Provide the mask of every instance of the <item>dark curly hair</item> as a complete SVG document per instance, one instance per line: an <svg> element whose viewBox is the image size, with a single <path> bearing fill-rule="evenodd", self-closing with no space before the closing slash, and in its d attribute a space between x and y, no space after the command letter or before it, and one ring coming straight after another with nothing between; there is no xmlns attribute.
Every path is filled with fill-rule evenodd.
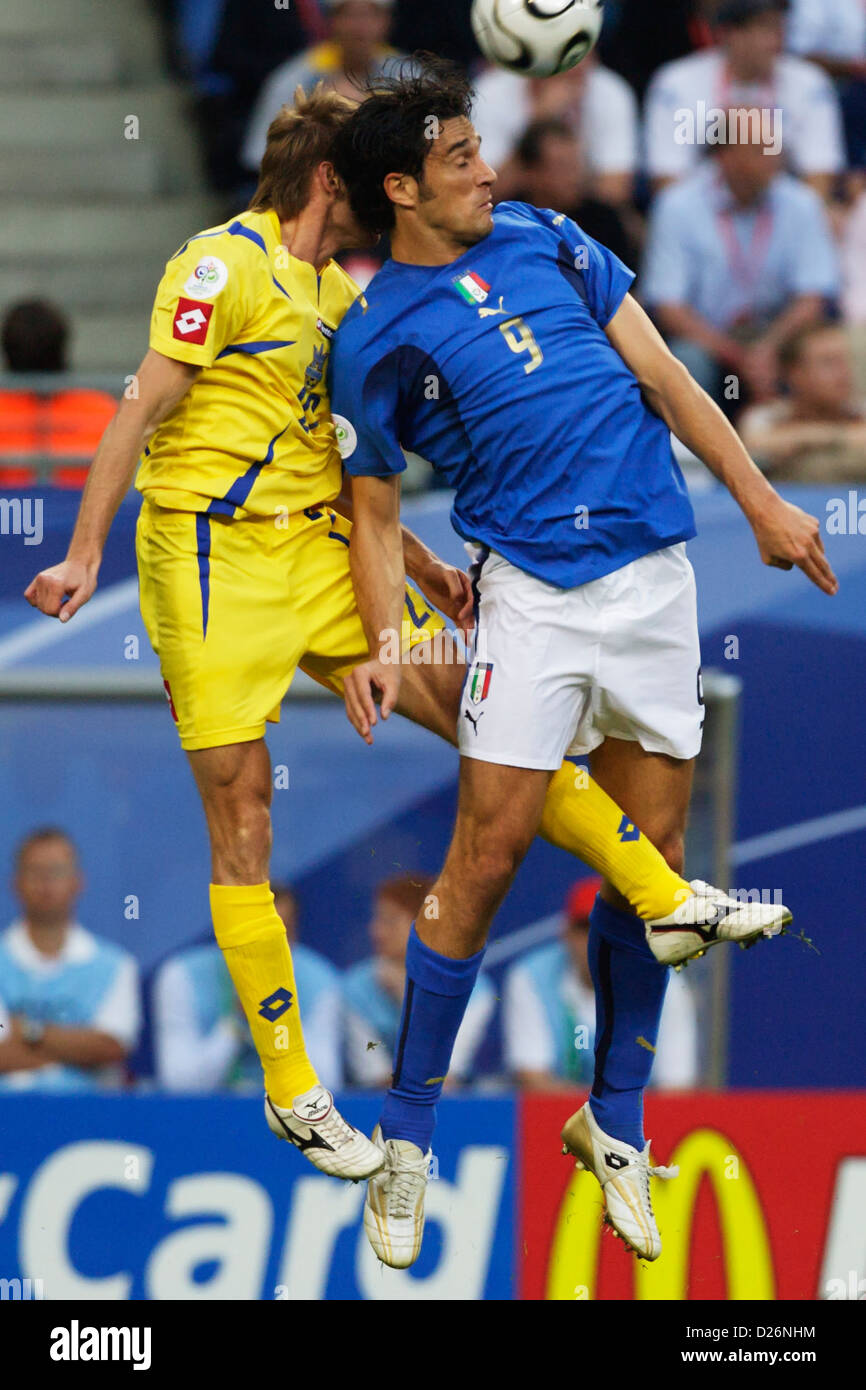
<svg viewBox="0 0 866 1390"><path fill-rule="evenodd" d="M395 208L384 188L384 180L390 173L401 173L422 180L425 162L432 146L431 130L451 119L471 116L474 94L464 70L455 63L426 54L416 54L397 76L388 79L376 78L367 97L338 132L332 156L335 167L346 186L352 208L366 230L380 234L395 227Z"/></svg>

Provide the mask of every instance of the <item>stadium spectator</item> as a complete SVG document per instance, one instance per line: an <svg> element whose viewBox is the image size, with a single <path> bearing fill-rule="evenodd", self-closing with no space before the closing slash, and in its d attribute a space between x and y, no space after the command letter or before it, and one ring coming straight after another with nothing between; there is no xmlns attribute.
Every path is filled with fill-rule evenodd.
<svg viewBox="0 0 866 1390"><path fill-rule="evenodd" d="M392 20L393 0L325 0L329 18L329 40L312 47L275 69L263 86L252 113L243 147L242 162L248 170L257 170L265 149L268 127L282 106L293 102L299 85L308 94L320 80L352 100L360 101L369 80L398 69L404 57L386 43Z"/></svg>
<svg viewBox="0 0 866 1390"><path fill-rule="evenodd" d="M866 77L843 83L841 95L847 151L848 174L846 180L848 198L853 200L861 193L866 185Z"/></svg>
<svg viewBox="0 0 866 1390"><path fill-rule="evenodd" d="M724 376L732 374L756 400L773 395L778 381L778 349L795 330L823 316L826 302L840 293L837 257L827 214L818 194L783 170L780 158L761 143L735 140L715 148L715 158L659 197L652 212L642 280L642 297L673 348L703 387L725 404Z"/></svg>
<svg viewBox="0 0 866 1390"><path fill-rule="evenodd" d="M747 410L740 423L740 435L759 466L776 480L816 483L866 482L866 402L856 394L850 344L842 326L826 320L800 330L783 347L779 356L788 395Z"/></svg>
<svg viewBox="0 0 866 1390"><path fill-rule="evenodd" d="M209 1092L221 1089L262 1089L262 1070L237 995L218 946L207 944L180 952L162 965L154 984L154 1030L158 1080L165 1089L174 1092ZM275 906L284 923L291 948L308 1052L315 1069L336 1087L342 1084L341 1016L342 1006L338 971L323 957L298 941L298 905L293 891L288 885L274 885Z"/></svg>
<svg viewBox="0 0 866 1390"><path fill-rule="evenodd" d="M83 1090L120 1085L123 1079L123 1062L136 1045L140 1027L139 971L130 953L92 934L77 922L73 914L83 885L76 848L63 829L48 827L32 831L21 843L15 856L14 887L21 906L21 916L0 935L0 1086L9 1089Z"/></svg>
<svg viewBox="0 0 866 1390"><path fill-rule="evenodd" d="M324 35L325 27L318 0L294 0L289 4L250 7L248 0L178 0L174 23L175 43L183 59L182 71L187 70L201 88L215 90L218 85L217 79L230 79L252 97L273 69Z"/></svg>
<svg viewBox="0 0 866 1390"><path fill-rule="evenodd" d="M422 875L408 874L386 880L378 886L369 932L375 953L349 970L342 981L346 1013L347 1069L350 1083L371 1089L389 1085L397 1041L405 979L405 953L412 921L422 918L435 880ZM476 1058L495 1007L494 989L484 974L478 980L456 1040L449 1079L452 1084L471 1079Z"/></svg>
<svg viewBox="0 0 866 1390"><path fill-rule="evenodd" d="M30 487L38 478L37 462L44 458L88 463L116 409L116 401L105 392L80 388L50 389L43 383L30 384L24 381L14 389L0 389L0 487ZM4 315L0 340L5 371L13 375L55 375L67 371L68 321L59 309L44 300L23 300L11 306ZM87 467L64 466L53 469L50 482L61 487L82 487L87 477Z"/></svg>
<svg viewBox="0 0 866 1390"><path fill-rule="evenodd" d="M819 64L834 76L862 76L866 70L866 7L861 0L792 0L787 29L787 47L789 51Z"/></svg>
<svg viewBox="0 0 866 1390"><path fill-rule="evenodd" d="M473 119L482 140L484 159L498 171L497 197L510 198L519 172L511 160L524 129L534 121L551 117L563 119L571 126L579 142L587 170L587 193L596 199L619 206L631 200L638 159L639 125L637 101L626 80L602 66L593 54L577 67L550 79L531 79L491 66L479 77Z"/></svg>
<svg viewBox="0 0 866 1390"><path fill-rule="evenodd" d="M418 0L395 0L395 15L393 31L393 40L397 47L408 53L419 51L430 52L468 66L478 61L480 53L474 38L470 18L470 4L465 0L436 0L436 5L420 4Z"/></svg>
<svg viewBox="0 0 866 1390"><path fill-rule="evenodd" d="M240 151L252 108L270 72L324 36L324 23L317 0L292 0L288 5L250 4L248 0L183 0L178 18L179 49L194 86L198 124L209 180L215 190L235 193L246 177L240 165Z"/></svg>
<svg viewBox="0 0 866 1390"><path fill-rule="evenodd" d="M713 47L663 66L648 89L645 116L647 170L657 189L692 172L715 141L719 121L730 108L752 109L771 121L791 171L806 179L825 198L831 193L835 177L846 167L840 106L831 80L818 66L783 51L788 0L724 0L718 12L718 43Z"/></svg>
<svg viewBox="0 0 866 1390"><path fill-rule="evenodd" d="M534 122L527 128L516 149L515 160L517 183L513 198L544 208L552 208L569 216L590 236L599 241L630 266L636 263L637 249L619 210L607 203L584 196L585 167L581 159L579 144L571 126L560 118L548 118Z"/></svg>
<svg viewBox="0 0 866 1390"><path fill-rule="evenodd" d="M594 878L578 883L568 897L560 939L529 952L508 970L503 987L503 1043L507 1070L517 1085L526 1089L543 1089L566 1083L589 1087L594 1074L595 1002L588 957L589 917L601 881ZM698 1040L696 1011L691 993L683 977L672 973L664 1006L651 1084L662 1089L694 1086L698 1078Z"/></svg>
<svg viewBox="0 0 866 1390"><path fill-rule="evenodd" d="M842 245L843 308L846 319L853 324L866 327L866 193L862 193L854 205L843 232Z"/></svg>
<svg viewBox="0 0 866 1390"><path fill-rule="evenodd" d="M619 0L614 6L609 6L599 46L599 54L604 64L624 77L642 100L653 74L663 65L712 44L712 30L709 19L716 6L716 0L667 0L663 7L646 4L648 0Z"/></svg>

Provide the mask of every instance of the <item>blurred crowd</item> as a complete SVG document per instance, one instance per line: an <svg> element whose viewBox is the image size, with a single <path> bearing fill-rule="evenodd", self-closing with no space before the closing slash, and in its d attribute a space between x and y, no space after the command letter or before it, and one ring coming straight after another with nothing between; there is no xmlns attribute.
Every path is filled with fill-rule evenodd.
<svg viewBox="0 0 866 1390"><path fill-rule="evenodd" d="M400 68L414 52L433 51L466 65L477 86L476 122L486 159L498 170L497 196L557 208L617 253L638 275L636 293L675 352L741 430L761 467L776 480L827 483L866 479L862 438L866 422L866 0L670 0L662 7L639 0L607 0L605 30L597 51L572 72L539 81L486 65L472 37L469 0L291 0L251 4L246 0L164 0L169 64L192 86L208 177L228 215L249 200L270 121L282 104L321 81L358 100L369 83ZM32 480L31 456L85 460L107 403L67 391L24 387L0 399L0 486L27 486ZM52 305L34 305L13 306L2 335L7 373L51 370L51 350L28 358L15 346L23 327L51 336ZM366 286L387 250L346 258L347 268ZM410 473L409 484L429 485L429 469ZM57 479L74 485L81 477L68 467ZM694 479L706 475L685 455Z"/></svg>
<svg viewBox="0 0 866 1390"><path fill-rule="evenodd" d="M219 948L210 936L170 956L144 981L133 956L79 922L75 911L85 884L75 844L63 828L47 826L28 833L16 851L12 872L19 916L0 933L0 1090L39 1089L70 1092L146 1083L172 1093L257 1092L262 1088L261 1066ZM539 1089L565 1084L590 1085L593 1069L595 1006L587 952L589 916L600 882L587 878L574 887L559 919L536 930L537 944L514 955L495 979L482 972L458 1035L448 1087L453 1090L475 1082ZM309 1056L328 1086L382 1089L389 1085L404 986L405 954L411 924L428 904L433 881L420 874L403 874L378 884L367 924L368 955L342 972L300 937L299 904L289 884L274 886L275 902L290 941ZM699 1044L695 1001L683 977L672 975L657 1047L653 1084L660 1088L688 1088L699 1080Z"/></svg>
<svg viewBox="0 0 866 1390"><path fill-rule="evenodd" d="M236 199L252 187L270 119L298 88L324 81L353 98L416 51L434 51L465 64L477 85L476 123L487 160L498 170L498 198L519 198L567 213L638 272L637 293L671 346L731 418L742 425L763 469L780 479L823 482L866 476L861 440L866 413L866 0L671 0L662 8L639 0L607 0L605 30L598 51L575 70L552 79L531 80L485 64L472 39L468 0L441 0L433 7L406 0L299 0L288 12L221 0L177 0L178 44L199 94L213 187ZM375 263L355 258L349 267L363 283L375 272ZM183 42L191 32L200 39L194 53Z"/></svg>

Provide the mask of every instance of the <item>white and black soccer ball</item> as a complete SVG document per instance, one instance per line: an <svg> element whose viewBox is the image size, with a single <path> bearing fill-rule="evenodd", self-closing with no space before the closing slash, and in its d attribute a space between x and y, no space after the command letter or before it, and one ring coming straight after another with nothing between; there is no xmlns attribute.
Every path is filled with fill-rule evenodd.
<svg viewBox="0 0 866 1390"><path fill-rule="evenodd" d="M476 40L487 58L498 65L527 76L547 77L573 68L591 52L599 38L604 18L603 0L474 0L471 17Z"/></svg>

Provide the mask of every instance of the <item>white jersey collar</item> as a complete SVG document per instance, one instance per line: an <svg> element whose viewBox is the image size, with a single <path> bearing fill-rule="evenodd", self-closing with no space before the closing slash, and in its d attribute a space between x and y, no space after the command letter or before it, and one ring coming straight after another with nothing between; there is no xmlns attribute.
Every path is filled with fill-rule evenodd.
<svg viewBox="0 0 866 1390"><path fill-rule="evenodd" d="M69 925L61 951L55 956L46 956L37 949L23 920L19 918L9 926L4 934L4 942L12 958L23 968L30 970L51 971L65 965L82 963L92 958L96 950L96 939L78 923L74 922Z"/></svg>

